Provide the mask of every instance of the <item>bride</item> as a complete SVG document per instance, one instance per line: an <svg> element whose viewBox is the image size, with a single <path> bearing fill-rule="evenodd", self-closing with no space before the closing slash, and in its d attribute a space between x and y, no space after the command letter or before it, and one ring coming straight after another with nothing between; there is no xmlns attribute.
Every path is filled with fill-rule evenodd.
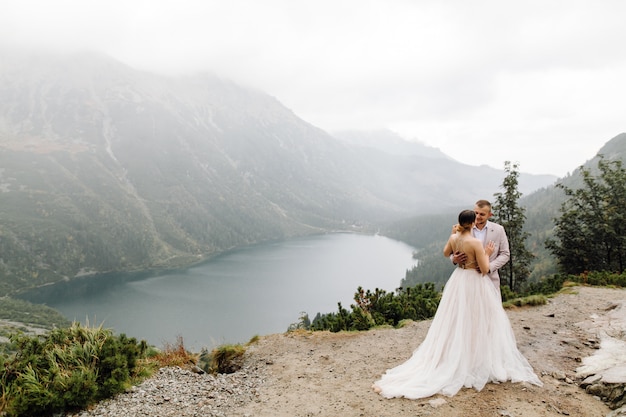
<svg viewBox="0 0 626 417"><path fill-rule="evenodd" d="M473 388L479 391L489 382L528 382L541 386L541 382L526 359L517 349L515 337L506 313L502 306L499 291L485 274L489 271L489 256L494 250L493 241L483 249L482 243L470 234L475 220L475 212L465 209L459 214L456 232L451 235L443 250L445 257L458 250L467 254L467 261L456 268L445 285L437 311L424 341L407 361L388 371L373 385L373 389L386 398L401 397L412 399L424 398L437 394L453 396L463 387Z"/></svg>

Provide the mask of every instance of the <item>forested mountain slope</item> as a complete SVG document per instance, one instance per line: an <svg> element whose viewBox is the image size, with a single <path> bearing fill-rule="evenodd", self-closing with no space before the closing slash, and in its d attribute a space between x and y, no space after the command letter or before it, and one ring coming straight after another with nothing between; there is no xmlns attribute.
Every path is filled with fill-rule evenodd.
<svg viewBox="0 0 626 417"><path fill-rule="evenodd" d="M63 56L0 51L0 294L94 272L136 270L186 265L230 248L257 242L332 230L375 227L382 222L467 204L478 195L490 195L497 190L503 172L492 168L467 166L435 154L393 154L371 147L346 143L303 120L267 94L239 86L208 73L182 77L169 77L138 71L105 56L87 53ZM554 181L552 177L526 175L528 188L535 189Z"/></svg>
<svg viewBox="0 0 626 417"><path fill-rule="evenodd" d="M530 282L535 281L556 272L556 262L545 247L545 241L551 235L554 224L553 220L560 216L560 207L565 198L563 190L557 187L556 182L573 189L583 186L580 171L581 166L593 173L598 175L598 161L601 156L607 159L626 161L626 133L621 133L608 141L597 153L588 160L572 166L572 173L552 184L530 193L524 192L519 204L526 209L526 220L524 228L529 234L526 244L528 249L535 255L531 268ZM408 274L404 283L408 286L421 282L435 282L442 285L449 276L452 269L451 263L441 255L441 250L449 234L450 227L458 212L444 210L441 214L422 215L392 223L385 230L386 234L406 241L419 249L418 257L423 263ZM492 194L484 197L496 202Z"/></svg>

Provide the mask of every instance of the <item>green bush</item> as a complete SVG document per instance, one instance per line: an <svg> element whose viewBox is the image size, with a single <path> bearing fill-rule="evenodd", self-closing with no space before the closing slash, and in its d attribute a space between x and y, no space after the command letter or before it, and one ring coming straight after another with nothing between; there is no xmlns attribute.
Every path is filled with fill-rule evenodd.
<svg viewBox="0 0 626 417"><path fill-rule="evenodd" d="M622 272L621 274L608 272L604 271L595 271L592 272L581 274L577 276L569 276L573 281L585 283L590 285L601 286L607 286L626 287L626 272Z"/></svg>
<svg viewBox="0 0 626 417"><path fill-rule="evenodd" d="M26 336L18 334L10 336L17 351L13 357L4 359L0 373L0 385L3 395L0 401L0 412L8 417L29 416L44 416L69 410L81 409L97 401L121 392L128 386L137 366L137 362L145 353L148 345L143 341L139 343L133 338L128 338L123 334L115 337L109 329L83 327L78 323L73 323L69 328L55 329L44 336Z"/></svg>
<svg viewBox="0 0 626 417"><path fill-rule="evenodd" d="M593 271L581 273L577 275L557 274L544 280L527 285L523 292L523 295L542 294L553 294L559 292L563 287L566 282L572 282L585 285L600 286L605 286L626 287L626 272L618 273L603 271Z"/></svg>
<svg viewBox="0 0 626 417"><path fill-rule="evenodd" d="M354 296L355 304L351 304L351 311L346 310L339 302L337 313L331 313L322 315L318 313L310 325L310 330L328 330L332 332L366 330L376 326L389 325L397 327L401 321L406 320L418 321L433 317L437 309L441 295L435 288L435 283L425 283L404 289L400 287L395 294L378 288L373 291L359 287Z"/></svg>
<svg viewBox="0 0 626 417"><path fill-rule="evenodd" d="M519 296L517 293L510 289L511 288L507 285L501 285L500 287L501 297L503 302L517 298Z"/></svg>
<svg viewBox="0 0 626 417"><path fill-rule="evenodd" d="M537 294L542 294L547 295L556 293L562 289L564 282L568 280L568 277L565 275L559 274L555 274L552 276L537 282L527 284L521 292L521 295L526 296Z"/></svg>

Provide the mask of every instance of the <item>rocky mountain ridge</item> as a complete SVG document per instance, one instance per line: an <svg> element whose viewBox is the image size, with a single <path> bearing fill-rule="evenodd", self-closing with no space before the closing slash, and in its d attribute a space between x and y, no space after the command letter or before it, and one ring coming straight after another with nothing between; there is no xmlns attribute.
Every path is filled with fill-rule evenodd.
<svg viewBox="0 0 626 417"><path fill-rule="evenodd" d="M463 206L477 195L491 195L498 190L503 174L494 168L468 166L448 159L424 155L396 155L370 147L349 145L303 120L272 97L209 74L169 77L138 71L103 55L86 53L62 56L50 54L9 54L3 50L0 71L0 205L0 254L0 293L93 273L185 266L227 249L252 243L333 230L375 230L380 223L412 215ZM524 188L535 189L553 182L554 177L525 175Z"/></svg>

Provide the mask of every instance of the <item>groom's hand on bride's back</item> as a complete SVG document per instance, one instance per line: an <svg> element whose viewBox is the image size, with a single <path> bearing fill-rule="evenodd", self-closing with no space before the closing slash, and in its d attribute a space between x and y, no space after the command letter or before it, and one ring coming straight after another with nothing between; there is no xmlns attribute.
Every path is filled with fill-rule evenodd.
<svg viewBox="0 0 626 417"><path fill-rule="evenodd" d="M464 253L459 251L455 251L453 254L453 263L456 265L460 264L464 264L467 260L467 255Z"/></svg>

